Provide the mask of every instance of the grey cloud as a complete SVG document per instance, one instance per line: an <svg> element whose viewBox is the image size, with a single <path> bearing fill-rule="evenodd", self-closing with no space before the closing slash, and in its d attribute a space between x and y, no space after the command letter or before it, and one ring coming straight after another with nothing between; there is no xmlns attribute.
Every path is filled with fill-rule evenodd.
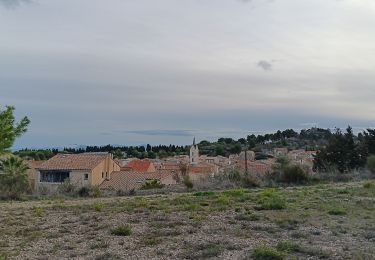
<svg viewBox="0 0 375 260"><path fill-rule="evenodd" d="M264 60L260 60L257 64L257 66L261 68L266 71L268 71L272 70L272 65L273 67L272 63Z"/></svg>
<svg viewBox="0 0 375 260"><path fill-rule="evenodd" d="M23 4L28 4L32 3L32 0L0 0L0 5L1 5L8 9L15 9L22 5Z"/></svg>
<svg viewBox="0 0 375 260"><path fill-rule="evenodd" d="M132 130L128 131L125 131L126 133L142 135L153 136L192 136L193 134L188 130Z"/></svg>

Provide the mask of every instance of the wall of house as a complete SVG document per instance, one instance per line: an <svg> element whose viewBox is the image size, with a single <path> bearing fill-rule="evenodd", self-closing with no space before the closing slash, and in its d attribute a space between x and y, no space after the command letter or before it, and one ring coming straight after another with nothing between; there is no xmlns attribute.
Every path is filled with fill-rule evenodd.
<svg viewBox="0 0 375 260"><path fill-rule="evenodd" d="M91 183L92 176L92 172L90 170L87 170L83 171L71 171L70 174L70 182L77 187L89 186ZM88 180L85 180L84 177L85 174L88 174Z"/></svg>
<svg viewBox="0 0 375 260"><path fill-rule="evenodd" d="M92 170L92 176L90 180L90 184L94 186L96 185L100 185L106 178L110 178L110 174L114 171L120 171L120 167L112 158L108 157L104 160L97 166Z"/></svg>
<svg viewBox="0 0 375 260"><path fill-rule="evenodd" d="M91 182L92 174L90 170L87 170L83 171L72 171L69 173L70 179L70 181L75 187L79 188L84 186L88 186ZM62 184L60 183L40 182L41 175L39 170L36 173L35 188L36 192L49 193L55 193L58 189L58 187ZM84 180L85 174L88 174L88 180Z"/></svg>
<svg viewBox="0 0 375 260"><path fill-rule="evenodd" d="M36 190L36 183L37 185L36 181L38 173L39 172L35 169L31 168L29 168L26 173L27 174L30 188L30 191L33 192Z"/></svg>

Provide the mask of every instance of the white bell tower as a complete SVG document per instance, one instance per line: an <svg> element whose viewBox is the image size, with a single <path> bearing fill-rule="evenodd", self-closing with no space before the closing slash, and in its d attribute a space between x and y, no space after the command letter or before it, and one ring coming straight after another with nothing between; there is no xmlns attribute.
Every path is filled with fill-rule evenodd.
<svg viewBox="0 0 375 260"><path fill-rule="evenodd" d="M198 164L199 160L199 151L198 146L195 142L195 136L193 140L193 144L190 148L190 164Z"/></svg>

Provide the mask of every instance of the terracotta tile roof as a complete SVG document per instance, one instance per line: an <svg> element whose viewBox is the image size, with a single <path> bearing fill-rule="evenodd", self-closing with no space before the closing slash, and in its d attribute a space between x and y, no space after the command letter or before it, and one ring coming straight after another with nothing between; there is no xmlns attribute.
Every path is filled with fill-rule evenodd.
<svg viewBox="0 0 375 260"><path fill-rule="evenodd" d="M144 172L148 171L148 170L153 163L147 160L132 160L125 166L131 168L135 171L138 172Z"/></svg>
<svg viewBox="0 0 375 260"><path fill-rule="evenodd" d="M28 167L31 169L35 169L41 166L45 161L33 160L28 160L24 162L28 165Z"/></svg>
<svg viewBox="0 0 375 260"><path fill-rule="evenodd" d="M85 153L81 154L58 154L42 164L37 169L44 170L92 170L107 157L110 155L108 154L98 154Z"/></svg>
<svg viewBox="0 0 375 260"><path fill-rule="evenodd" d="M101 189L127 190L135 189L139 189L143 184L147 180L154 179L158 179L162 181L165 178L169 177L169 174L165 173L157 173L137 172L121 171L117 171L111 173L109 180L105 180L100 186Z"/></svg>

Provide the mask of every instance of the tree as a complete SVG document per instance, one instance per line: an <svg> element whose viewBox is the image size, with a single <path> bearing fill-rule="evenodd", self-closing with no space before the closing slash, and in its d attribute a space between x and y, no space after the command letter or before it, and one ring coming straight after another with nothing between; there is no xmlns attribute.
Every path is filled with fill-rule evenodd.
<svg viewBox="0 0 375 260"><path fill-rule="evenodd" d="M237 143L236 145L235 143L235 145L231 147L230 152L233 154L238 154L240 153L242 149L241 145Z"/></svg>
<svg viewBox="0 0 375 260"><path fill-rule="evenodd" d="M241 138L237 140L239 141L238 142L244 145L248 142L247 141L245 138Z"/></svg>
<svg viewBox="0 0 375 260"><path fill-rule="evenodd" d="M29 168L28 167L21 158L14 156L9 156L8 158L0 160L0 196L5 198L14 199L19 199L21 195L27 192L29 188L29 184L28 179L26 172Z"/></svg>
<svg viewBox="0 0 375 260"><path fill-rule="evenodd" d="M31 121L25 116L20 122L16 123L13 112L14 112L14 107L10 106L6 106L6 110L0 110L0 155L2 154L9 153L12 146L16 138L20 136L27 131L27 127Z"/></svg>
<svg viewBox="0 0 375 260"><path fill-rule="evenodd" d="M123 159L124 155L122 151L119 149L115 149L117 150L113 150L112 153L114 158L117 159Z"/></svg>
<svg viewBox="0 0 375 260"><path fill-rule="evenodd" d="M215 150L216 156L225 156L225 149L223 145L218 145Z"/></svg>
<svg viewBox="0 0 375 260"><path fill-rule="evenodd" d="M370 171L371 173L375 175L375 155L372 155L367 158L367 164L366 162L367 167Z"/></svg>
<svg viewBox="0 0 375 260"><path fill-rule="evenodd" d="M335 166L339 172L343 173L364 166L364 161L362 158L366 154L361 154L361 150L360 146L355 142L355 138L351 127L349 125L344 135L340 129L336 129L336 132L332 134L329 140L328 146L320 151L315 158L314 163L314 168L318 170L325 171L331 166Z"/></svg>

